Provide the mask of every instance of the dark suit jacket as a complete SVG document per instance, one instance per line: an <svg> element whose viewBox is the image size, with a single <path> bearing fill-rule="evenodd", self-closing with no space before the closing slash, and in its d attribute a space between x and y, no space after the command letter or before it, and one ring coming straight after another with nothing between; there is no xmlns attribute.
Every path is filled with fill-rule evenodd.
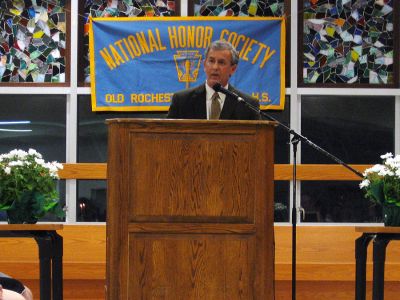
<svg viewBox="0 0 400 300"><path fill-rule="evenodd" d="M175 93L172 98L172 100L167 117L171 119L207 119L206 102L206 91L205 84ZM239 120L257 120L261 118L259 113L257 113L246 106L246 104L239 102L233 97L229 95L226 95L222 111L221 110L220 119ZM259 108L259 102L255 99L237 90L229 84L229 90L237 94L241 97L255 106Z"/></svg>

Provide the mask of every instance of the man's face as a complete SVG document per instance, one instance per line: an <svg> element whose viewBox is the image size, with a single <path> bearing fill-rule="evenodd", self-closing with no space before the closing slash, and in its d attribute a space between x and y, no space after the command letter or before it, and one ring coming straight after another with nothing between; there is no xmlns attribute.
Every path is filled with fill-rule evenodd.
<svg viewBox="0 0 400 300"><path fill-rule="evenodd" d="M213 87L216 83L220 83L223 87L227 84L229 79L236 69L238 65L232 65L231 63L232 59L231 54L229 50L213 50L211 49L208 54L204 62L204 70L206 74L208 86Z"/></svg>

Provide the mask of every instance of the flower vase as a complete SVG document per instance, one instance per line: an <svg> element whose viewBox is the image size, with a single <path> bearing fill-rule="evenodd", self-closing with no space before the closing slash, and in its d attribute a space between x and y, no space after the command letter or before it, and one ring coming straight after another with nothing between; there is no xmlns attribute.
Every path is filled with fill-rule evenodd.
<svg viewBox="0 0 400 300"><path fill-rule="evenodd" d="M392 204L383 204L382 209L383 217L383 221L385 226L400 226L400 207Z"/></svg>

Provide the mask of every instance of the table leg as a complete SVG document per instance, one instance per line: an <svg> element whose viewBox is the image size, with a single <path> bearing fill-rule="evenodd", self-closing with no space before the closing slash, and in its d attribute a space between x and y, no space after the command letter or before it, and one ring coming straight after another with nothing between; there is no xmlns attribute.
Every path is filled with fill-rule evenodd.
<svg viewBox="0 0 400 300"><path fill-rule="evenodd" d="M38 245L39 250L40 268L40 300L47 300L51 299L51 252L52 244L51 237L47 235L41 236L35 236L35 239Z"/></svg>
<svg viewBox="0 0 400 300"><path fill-rule="evenodd" d="M386 248L390 240L378 234L373 243L373 260L374 264L373 269L373 300L384 300L384 276L385 258Z"/></svg>
<svg viewBox="0 0 400 300"><path fill-rule="evenodd" d="M54 252L53 253L52 270L52 274L53 300L63 300L63 265L62 261L63 257L63 238L55 232L52 235L53 244L53 248Z"/></svg>
<svg viewBox="0 0 400 300"><path fill-rule="evenodd" d="M366 269L367 251L368 245L374 236L373 234L365 233L360 237L355 240L355 248L356 270L356 274L355 297L356 300L366 300Z"/></svg>

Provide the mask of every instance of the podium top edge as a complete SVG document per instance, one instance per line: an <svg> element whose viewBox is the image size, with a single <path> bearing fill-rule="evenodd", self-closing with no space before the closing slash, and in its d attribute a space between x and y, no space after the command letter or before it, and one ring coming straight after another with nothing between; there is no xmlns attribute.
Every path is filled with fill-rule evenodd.
<svg viewBox="0 0 400 300"><path fill-rule="evenodd" d="M164 119L158 118L160 119L154 118L113 118L111 119L106 119L105 122L106 124L121 123L156 123L163 124L161 123L170 124L174 123L179 124L185 123L190 124L225 124L258 125L262 125L277 126L277 122L264 120L216 120L194 119Z"/></svg>

